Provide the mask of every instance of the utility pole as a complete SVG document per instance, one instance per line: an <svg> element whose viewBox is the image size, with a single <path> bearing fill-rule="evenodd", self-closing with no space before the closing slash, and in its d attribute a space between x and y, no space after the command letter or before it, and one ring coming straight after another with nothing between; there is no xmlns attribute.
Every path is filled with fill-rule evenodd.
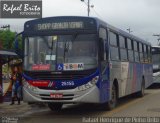
<svg viewBox="0 0 160 123"><path fill-rule="evenodd" d="M95 5L90 5L90 0L88 0L87 4L85 1L86 0L81 0L81 2L83 2L87 5L88 9L87 7L87 14L89 18L90 14L90 7L93 8L94 6Z"/></svg>
<svg viewBox="0 0 160 123"><path fill-rule="evenodd" d="M158 46L160 46L160 34L154 34L152 35L158 37L157 41L158 39Z"/></svg>
<svg viewBox="0 0 160 123"><path fill-rule="evenodd" d="M130 27L127 29L126 29L129 33L133 32L133 30L132 32Z"/></svg>
<svg viewBox="0 0 160 123"><path fill-rule="evenodd" d="M7 29L10 31L10 25L9 24L7 25L0 26L2 27L0 28Z"/></svg>
<svg viewBox="0 0 160 123"><path fill-rule="evenodd" d="M90 10L90 0L88 0L88 16L89 18Z"/></svg>

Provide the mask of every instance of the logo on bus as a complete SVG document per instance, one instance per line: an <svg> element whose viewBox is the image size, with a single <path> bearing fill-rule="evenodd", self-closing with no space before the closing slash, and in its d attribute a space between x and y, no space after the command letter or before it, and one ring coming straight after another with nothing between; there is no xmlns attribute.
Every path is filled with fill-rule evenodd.
<svg viewBox="0 0 160 123"><path fill-rule="evenodd" d="M54 87L55 86L55 82L51 82L53 81L49 82L48 87Z"/></svg>
<svg viewBox="0 0 160 123"><path fill-rule="evenodd" d="M63 64L58 64L57 66L57 70L65 70L63 71L67 70L65 71L70 70L83 70L84 68L84 64L82 63L65 63Z"/></svg>
<svg viewBox="0 0 160 123"><path fill-rule="evenodd" d="M63 70L63 64L58 64L57 66L57 70L60 70L58 71Z"/></svg>

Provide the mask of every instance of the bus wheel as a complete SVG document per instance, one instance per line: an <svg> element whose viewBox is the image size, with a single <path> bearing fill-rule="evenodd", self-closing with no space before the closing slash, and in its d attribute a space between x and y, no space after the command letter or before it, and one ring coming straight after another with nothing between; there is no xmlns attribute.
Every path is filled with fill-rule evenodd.
<svg viewBox="0 0 160 123"><path fill-rule="evenodd" d="M142 78L141 89L137 94L138 97L143 97L145 94L145 82L144 78Z"/></svg>
<svg viewBox="0 0 160 123"><path fill-rule="evenodd" d="M53 111L60 111L62 108L63 104L61 103L48 103L48 107Z"/></svg>
<svg viewBox="0 0 160 123"><path fill-rule="evenodd" d="M111 99L108 103L107 101L107 108L106 106L107 110L111 110L115 108L117 104L117 90L115 84L113 84L111 94Z"/></svg>

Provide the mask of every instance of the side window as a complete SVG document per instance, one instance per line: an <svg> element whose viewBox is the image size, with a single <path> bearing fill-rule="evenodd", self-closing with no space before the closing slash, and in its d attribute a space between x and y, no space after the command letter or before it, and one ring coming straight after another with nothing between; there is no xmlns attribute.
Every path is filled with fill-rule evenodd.
<svg viewBox="0 0 160 123"><path fill-rule="evenodd" d="M110 32L110 52L111 60L119 60L119 50L118 45L117 34L112 32Z"/></svg>
<svg viewBox="0 0 160 123"><path fill-rule="evenodd" d="M117 41L117 35L115 33L111 32L110 33L110 44L114 46L118 46Z"/></svg>
<svg viewBox="0 0 160 123"><path fill-rule="evenodd" d="M127 50L125 49L120 49L121 56L121 60L124 61L128 60L127 55Z"/></svg>
<svg viewBox="0 0 160 123"><path fill-rule="evenodd" d="M125 38L123 36L119 36L119 40L120 48L126 48Z"/></svg>
<svg viewBox="0 0 160 123"><path fill-rule="evenodd" d="M133 52L132 50L128 50L128 55L129 59L128 57L129 61L134 61L134 57Z"/></svg>
<svg viewBox="0 0 160 123"><path fill-rule="evenodd" d="M139 43L139 52L142 52L142 45L143 44Z"/></svg>
<svg viewBox="0 0 160 123"><path fill-rule="evenodd" d="M146 45L143 45L144 52L146 53Z"/></svg>
<svg viewBox="0 0 160 123"><path fill-rule="evenodd" d="M145 63L148 62L147 51L147 46L145 45L143 46L144 50L144 59Z"/></svg>
<svg viewBox="0 0 160 123"><path fill-rule="evenodd" d="M140 60L142 62L144 62L144 58L143 49L143 44L141 43L139 43L139 48Z"/></svg>
<svg viewBox="0 0 160 123"><path fill-rule="evenodd" d="M144 60L144 58L142 57L144 57L143 54L144 53L140 53L140 61L143 62Z"/></svg>
<svg viewBox="0 0 160 123"><path fill-rule="evenodd" d="M132 44L133 44L131 39L128 39L127 37L127 41L128 55L128 60L130 61L134 61L134 55L133 48Z"/></svg>
<svg viewBox="0 0 160 123"><path fill-rule="evenodd" d="M111 59L114 60L119 60L119 52L117 47L111 47L113 46L110 47L111 51L110 49L111 55Z"/></svg>
<svg viewBox="0 0 160 123"><path fill-rule="evenodd" d="M127 39L127 45L128 49L130 49L131 51L132 47L132 43L130 39Z"/></svg>
<svg viewBox="0 0 160 123"><path fill-rule="evenodd" d="M150 64L152 59L151 58L151 48L152 47L148 46L148 61Z"/></svg>
<svg viewBox="0 0 160 123"><path fill-rule="evenodd" d="M107 35L106 30L107 29L101 28L99 30L99 37L105 40L107 39Z"/></svg>
<svg viewBox="0 0 160 123"><path fill-rule="evenodd" d="M106 56L106 50L107 36L106 29L102 28L100 28L99 31L99 38L101 39L99 43L100 43L100 51L101 49L99 56L100 54L101 60L106 60L108 56L107 54Z"/></svg>
<svg viewBox="0 0 160 123"><path fill-rule="evenodd" d="M139 62L139 53L137 52L133 53L135 54L135 62Z"/></svg>
<svg viewBox="0 0 160 123"><path fill-rule="evenodd" d="M126 42L125 37L121 36L119 36L119 39L120 51L121 60L124 61L128 60L127 55Z"/></svg>
<svg viewBox="0 0 160 123"><path fill-rule="evenodd" d="M134 43L134 52L135 62L139 62L139 57L138 46L138 42L136 41L132 42Z"/></svg>
<svg viewBox="0 0 160 123"><path fill-rule="evenodd" d="M136 41L134 41L134 51L138 51L138 46Z"/></svg>

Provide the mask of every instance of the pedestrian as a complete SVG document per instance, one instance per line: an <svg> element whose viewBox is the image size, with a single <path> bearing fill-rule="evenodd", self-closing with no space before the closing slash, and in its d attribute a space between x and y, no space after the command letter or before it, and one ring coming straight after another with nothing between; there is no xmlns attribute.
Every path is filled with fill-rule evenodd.
<svg viewBox="0 0 160 123"><path fill-rule="evenodd" d="M20 103L22 92L22 77L19 71L18 70L18 69L15 65L14 69L13 74L11 78L12 82L12 96L11 94L12 98L12 101L10 105L13 105L14 103L15 96L17 98L19 106L20 104Z"/></svg>

